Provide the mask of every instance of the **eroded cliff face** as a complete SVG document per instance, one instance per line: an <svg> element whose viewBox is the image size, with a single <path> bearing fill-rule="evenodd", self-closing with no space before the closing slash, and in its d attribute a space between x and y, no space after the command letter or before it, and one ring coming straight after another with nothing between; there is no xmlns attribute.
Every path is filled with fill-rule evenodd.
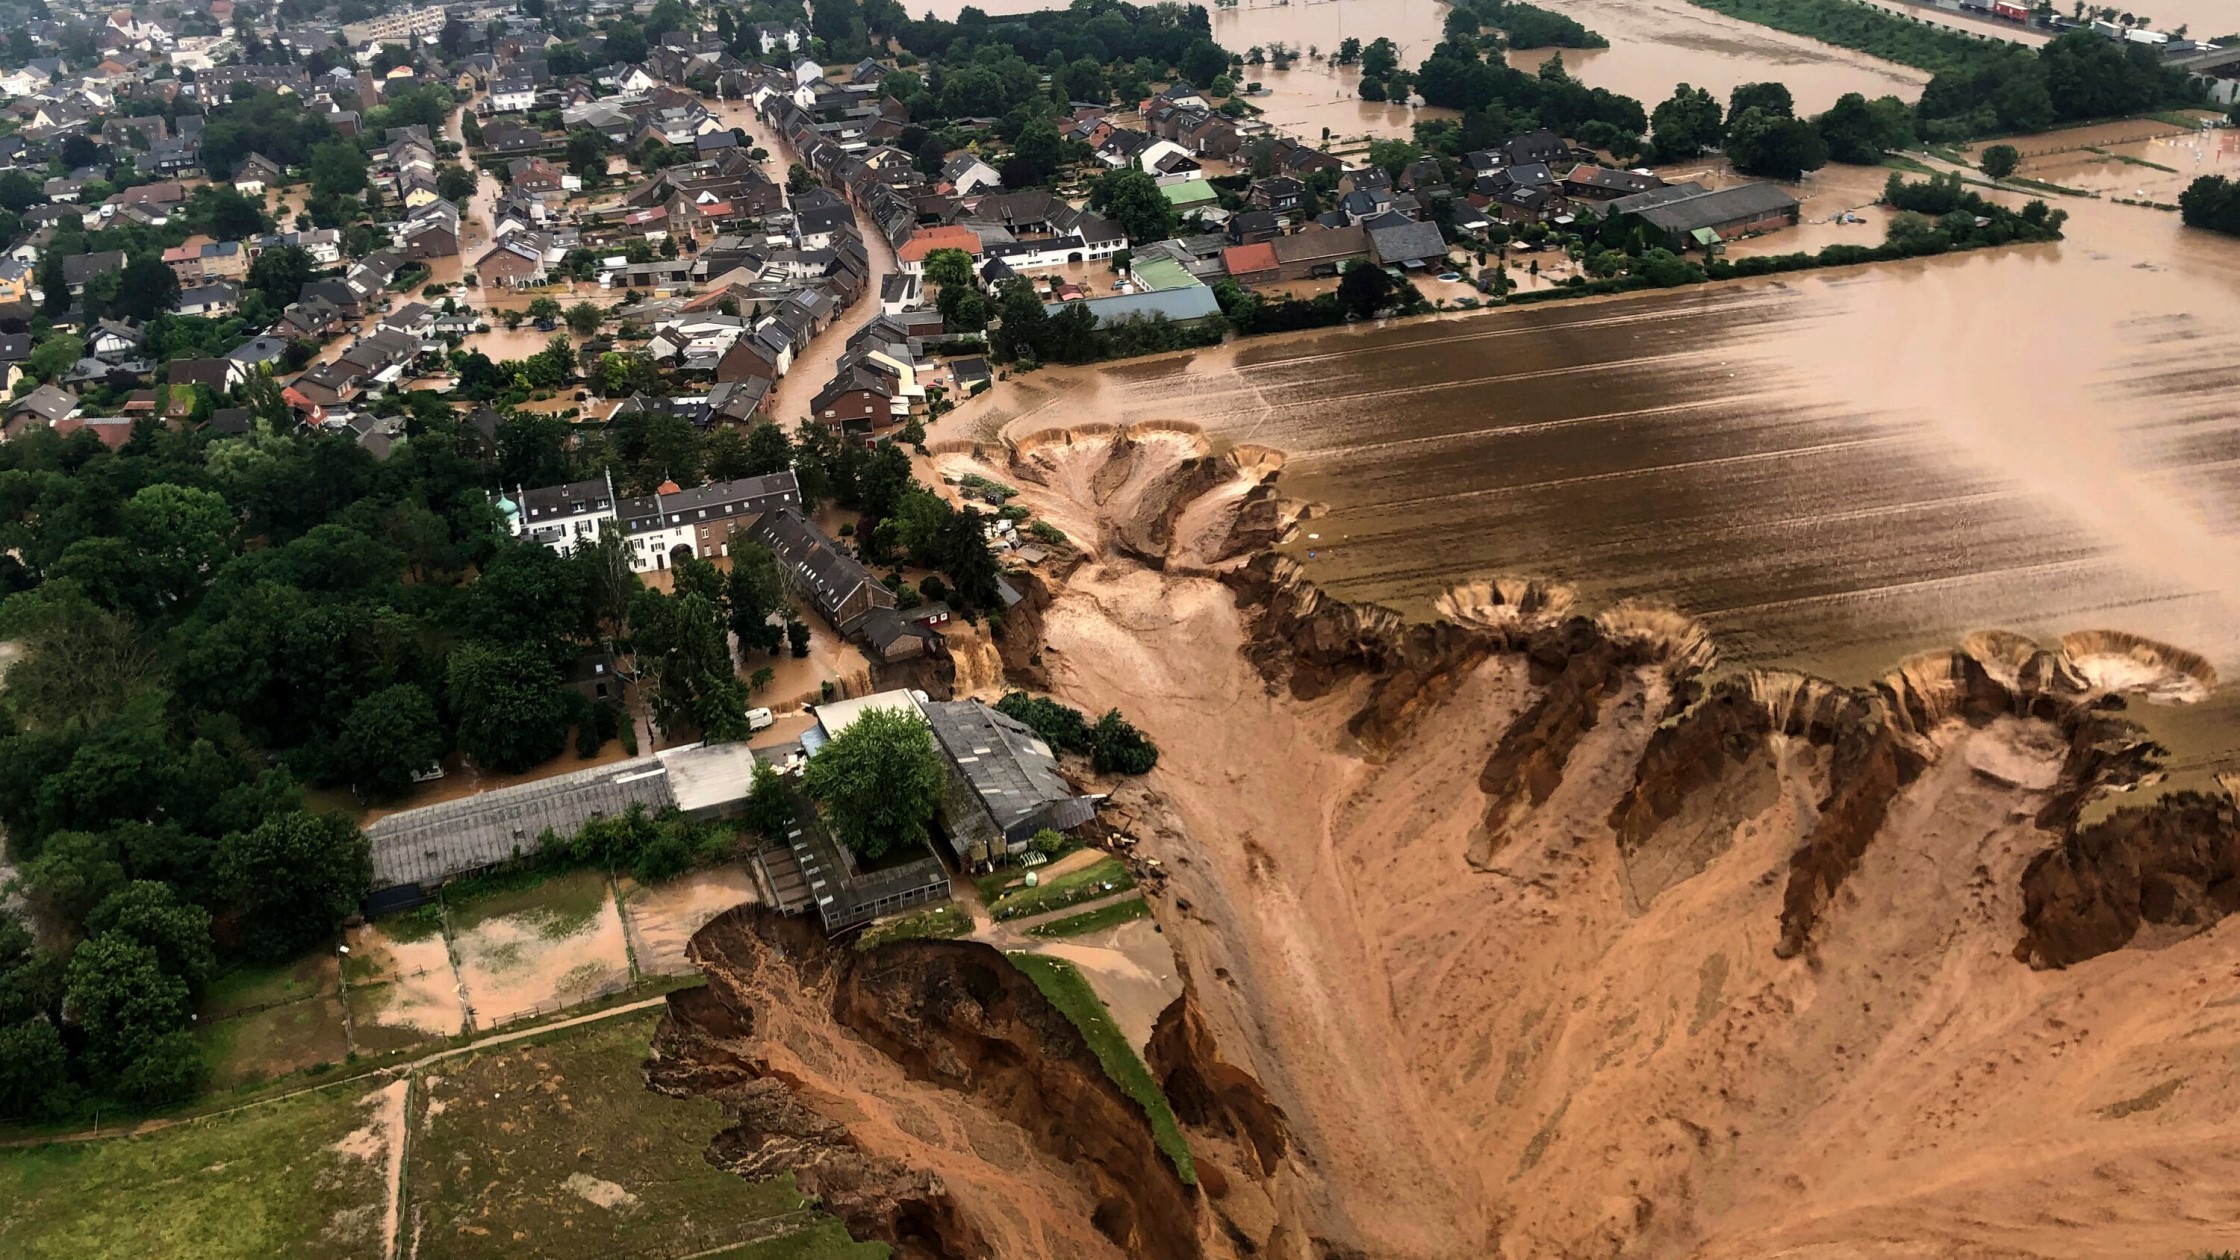
<svg viewBox="0 0 2240 1260"><path fill-rule="evenodd" d="M1142 1109L1113 1084L1071 1022L993 948L967 942L909 941L861 955L803 923L746 906L710 923L690 947L709 985L673 995L647 1068L650 1084L663 1092L714 1097L729 1107L736 1123L715 1139L710 1158L751 1177L794 1169L804 1192L823 1198L857 1236L888 1241L902 1256L954 1258L1066 1253L1196 1260L1197 1198L1156 1147Z"/></svg>
<svg viewBox="0 0 2240 1260"><path fill-rule="evenodd" d="M1006 662L1083 709L1124 708L1164 749L1151 786L1121 789L1131 809L1160 802L1138 852L1163 864L1162 921L1198 991L1162 1017L1147 1056L1206 1155L1200 1233L1250 1254L1385 1257L2178 1254L2220 1244L2235 1214L2196 1206L2240 1175L2218 1117L2240 1089L2240 1026L2215 1009L2240 963L2240 939L2212 929L2236 899L2235 809L2224 797L2151 799L2084 824L2110 793L2152 782L2158 751L2125 716L2128 703L2184 701L2215 685L2213 670L2179 650L2108 632L2045 643L1989 631L1855 688L1783 671L1721 670L1704 629L1671 610L1630 604L1585 617L1562 589L1502 577L1458 586L1429 624L1330 597L1270 548L1313 513L1276 490L1277 462L1219 456L1171 429L1063 434L954 457L1028 484L1030 505L1082 544L1078 566L1034 582L1033 645L1005 643ZM947 1171L939 1192L973 1204Z"/></svg>

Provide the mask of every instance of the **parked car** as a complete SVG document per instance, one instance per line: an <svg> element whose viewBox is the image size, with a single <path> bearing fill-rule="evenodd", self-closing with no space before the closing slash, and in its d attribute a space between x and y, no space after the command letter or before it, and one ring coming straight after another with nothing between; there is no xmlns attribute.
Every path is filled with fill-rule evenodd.
<svg viewBox="0 0 2240 1260"><path fill-rule="evenodd" d="M750 731L760 731L771 727L774 723L774 715L771 709L763 707L748 710L746 715L749 723Z"/></svg>

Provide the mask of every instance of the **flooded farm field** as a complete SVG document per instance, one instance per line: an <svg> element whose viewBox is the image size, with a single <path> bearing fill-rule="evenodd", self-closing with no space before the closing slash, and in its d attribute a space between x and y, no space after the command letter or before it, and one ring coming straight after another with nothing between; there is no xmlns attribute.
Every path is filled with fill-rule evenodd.
<svg viewBox="0 0 2240 1260"><path fill-rule="evenodd" d="M1203 354L1026 378L999 412L1011 434L1091 420L1194 422L1219 441L1257 443L1287 451L1286 490L1328 507L1291 545L1312 576L1338 593L1425 615L1447 587L1470 578L1519 574L1570 583L1591 607L1631 597L1665 601L1709 621L1729 664L1793 666L1855 683L1974 629L1999 626L2042 638L2083 629L2123 629L2204 653L2228 678L2240 664L2240 433L2227 404L2240 372L2240 253L2228 242L2183 232L2171 214L2070 199L2072 240L2054 245L1652 295L1237 344ZM2238 710L2228 687L2205 705L2151 722L2190 774L2234 763Z"/></svg>
<svg viewBox="0 0 2240 1260"><path fill-rule="evenodd" d="M1924 72L1746 22L1677 0L1548 0L1545 6L1575 18L1611 41L1610 49L1561 51L1569 72L1584 83L1635 97L1649 107L1670 95L1677 81L1707 88L1723 101L1737 84L1774 79L1790 86L1800 110L1822 111L1847 91L1917 99L1929 76ZM1403 66L1415 68L1440 40L1448 7L1436 0L1244 0L1237 6L1211 12L1213 38L1236 53L1280 43L1329 55L1345 38L1394 40ZM1417 120L1453 116L1451 111L1360 100L1358 70L1304 58L1287 71L1250 66L1246 78L1260 81L1268 93L1252 102L1276 129L1313 140L1327 128L1333 137L1408 136ZM1045 0L988 0L972 7L998 17L1063 6ZM1536 49L1511 52L1509 63L1531 73L1559 49ZM965 6L964 0L934 0L922 10L952 20Z"/></svg>
<svg viewBox="0 0 2240 1260"><path fill-rule="evenodd" d="M1584 83L1634 97L1650 108L1670 96L1677 82L1705 88L1723 103L1741 83L1777 81L1789 86L1800 114L1825 110L1847 92L1916 100L1930 77L1926 72L1740 20L1679 0L1548 0L1543 6L1568 15L1611 41L1609 49L1561 50L1567 72ZM1559 49L1530 49L1507 53L1508 64L1531 73Z"/></svg>

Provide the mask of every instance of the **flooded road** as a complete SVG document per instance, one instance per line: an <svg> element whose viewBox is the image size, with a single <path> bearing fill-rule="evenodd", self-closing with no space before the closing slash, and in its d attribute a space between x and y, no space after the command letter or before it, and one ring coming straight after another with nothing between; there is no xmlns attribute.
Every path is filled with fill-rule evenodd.
<svg viewBox="0 0 2240 1260"><path fill-rule="evenodd" d="M1447 586L1474 577L1529 574L1575 585L1589 607L1642 596L1706 618L1730 663L1797 667L1855 683L1974 629L2001 626L2045 639L2082 628L2127 630L2205 653L2228 678L2240 669L2240 433L2228 403L2240 376L2240 244L2181 231L2172 214L2065 198L2075 219L2062 244L1636 297L1244 343L1201 354L1024 378L988 414L1015 433L1091 420L1196 422L1218 439L1286 450L1288 492L1329 506L1293 548L1312 576L1346 597L1375 599L1420 615ZM2155 729L2194 770L2239 762L2240 714L2229 685L2208 705L2155 719Z"/></svg>

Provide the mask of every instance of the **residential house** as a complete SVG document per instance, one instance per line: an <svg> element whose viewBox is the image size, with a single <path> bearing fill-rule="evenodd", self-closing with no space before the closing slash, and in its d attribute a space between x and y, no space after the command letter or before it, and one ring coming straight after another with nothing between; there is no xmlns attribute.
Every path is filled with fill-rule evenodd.
<svg viewBox="0 0 2240 1260"><path fill-rule="evenodd" d="M500 78L492 84L487 104L490 113L522 113L533 109L536 103L537 87L535 80L525 76Z"/></svg>
<svg viewBox="0 0 2240 1260"><path fill-rule="evenodd" d="M1000 172L976 155L969 153L960 153L945 164L941 173L942 181L948 183L957 197L968 197L980 192L1003 187Z"/></svg>
<svg viewBox="0 0 2240 1260"><path fill-rule="evenodd" d="M1271 211L1279 215L1290 216L1302 211L1308 203L1308 188L1302 181L1291 177L1278 175L1254 181L1248 189L1246 201L1250 207Z"/></svg>
<svg viewBox="0 0 2240 1260"><path fill-rule="evenodd" d="M708 484L688 490L666 481L653 495L620 500L614 509L629 542L632 567L639 572L667 569L681 551L693 557L710 558L727 556L732 532L746 530L774 512L799 512L803 504L794 472L787 470L779 473Z"/></svg>
<svg viewBox="0 0 2240 1260"><path fill-rule="evenodd" d="M42 384L33 390L9 402L0 425L0 438L13 438L32 428L53 427L78 414L79 402L76 396L51 384Z"/></svg>
<svg viewBox="0 0 2240 1260"><path fill-rule="evenodd" d="M1563 195L1574 200L1604 202L1651 191L1665 186L1664 181L1652 174L1603 167L1592 163L1581 163L1573 168L1564 178L1562 186Z"/></svg>
<svg viewBox="0 0 2240 1260"><path fill-rule="evenodd" d="M253 152L237 165L231 178L235 190L249 197L262 197L268 188L278 188L286 182L285 173L279 165L261 154Z"/></svg>
<svg viewBox="0 0 2240 1260"><path fill-rule="evenodd" d="M857 560L794 509L780 509L763 515L749 531L753 540L770 548L789 587L841 634L875 609L894 609L897 597Z"/></svg>
<svg viewBox="0 0 2240 1260"><path fill-rule="evenodd" d="M238 312L241 287L231 280L218 280L181 289L176 307L178 314L215 318L223 318Z"/></svg>
<svg viewBox="0 0 2240 1260"><path fill-rule="evenodd" d="M517 286L540 284L547 278L547 271L542 234L524 231L510 234L500 240L474 262L472 271L483 284Z"/></svg>
<svg viewBox="0 0 2240 1260"><path fill-rule="evenodd" d="M1368 256L1367 232L1358 225L1334 228L1314 228L1295 234L1280 236L1267 243L1275 255L1279 280L1285 282L1336 276L1344 264Z"/></svg>

